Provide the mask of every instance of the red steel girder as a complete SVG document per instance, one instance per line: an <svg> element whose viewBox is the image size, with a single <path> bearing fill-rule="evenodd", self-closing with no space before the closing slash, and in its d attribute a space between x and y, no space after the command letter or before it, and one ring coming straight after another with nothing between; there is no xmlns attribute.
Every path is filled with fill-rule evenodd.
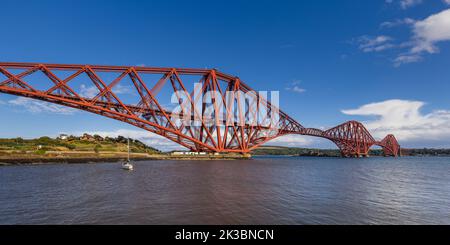
<svg viewBox="0 0 450 245"><path fill-rule="evenodd" d="M392 156L396 157L401 155L401 149L399 144L397 140L394 135L390 134L384 138L384 139L379 142L375 143L378 145L383 149L385 157L386 156Z"/></svg>
<svg viewBox="0 0 450 245"><path fill-rule="evenodd" d="M193 151L228 152L247 153L272 139L289 134L307 135L329 139L339 147L343 156L366 156L371 146L375 144L382 147L386 155L398 156L401 148L394 136L390 134L380 142L376 142L364 126L360 122L350 121L325 131L318 129L306 128L275 106L236 77L211 69L164 68L119 66L26 63L0 62L0 73L5 77L0 83L0 92L20 96L32 98L86 111L125 122L165 137ZM218 95L213 97L210 115L205 114L205 103L200 101L202 105L200 110L194 106L199 102L194 91L189 91L184 81L186 76L196 76L201 85L198 92L202 95L210 93ZM180 110L176 112L165 109L156 97L164 87L174 92L179 91L184 92L185 98L176 93ZM132 89L139 98L139 103L127 103L113 90L120 85L126 77L132 81ZM81 95L71 83L75 79L79 78L84 74L87 82L98 90L95 95ZM27 77L40 71L51 84L45 88L34 86L26 81ZM158 75L162 77L156 81L148 81L142 77L146 74ZM98 74L115 74L115 80L107 82ZM248 109L253 106L268 108L263 116L258 115L259 111ZM249 123L249 118L257 118L263 122L269 121L268 126L259 122ZM198 121L196 125L183 124L185 118ZM64 78L57 75L61 71L71 73ZM253 100L253 105L247 105L249 99ZM238 92L244 93L247 97L241 97ZM232 97L227 97L227 92L231 92ZM173 116L183 119L177 121ZM226 105L223 110L220 105ZM278 119L274 124L274 117Z"/></svg>

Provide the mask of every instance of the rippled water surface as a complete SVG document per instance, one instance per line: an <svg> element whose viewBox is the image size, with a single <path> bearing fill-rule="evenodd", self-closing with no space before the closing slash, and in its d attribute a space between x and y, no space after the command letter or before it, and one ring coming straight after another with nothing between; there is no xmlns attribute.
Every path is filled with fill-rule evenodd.
<svg viewBox="0 0 450 245"><path fill-rule="evenodd" d="M0 224L450 224L450 158L419 157L350 159L328 158L301 158L282 157L278 158L257 158L247 161L152 161L135 163L135 172L121 171L119 163L113 163L0 167Z"/></svg>

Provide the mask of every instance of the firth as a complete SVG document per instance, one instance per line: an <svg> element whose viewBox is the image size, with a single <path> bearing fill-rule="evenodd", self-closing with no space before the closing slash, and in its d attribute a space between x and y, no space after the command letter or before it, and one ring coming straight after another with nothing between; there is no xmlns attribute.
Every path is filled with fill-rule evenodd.
<svg viewBox="0 0 450 245"><path fill-rule="evenodd" d="M185 231L185 229L182 229L182 231L176 232L175 239L180 240L201 240L204 242L206 242L208 238L209 234L209 232L193 232Z"/></svg>

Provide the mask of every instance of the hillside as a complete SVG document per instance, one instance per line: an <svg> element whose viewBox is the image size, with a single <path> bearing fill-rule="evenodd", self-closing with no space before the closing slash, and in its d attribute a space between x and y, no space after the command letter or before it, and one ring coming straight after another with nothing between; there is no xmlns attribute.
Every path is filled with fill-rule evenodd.
<svg viewBox="0 0 450 245"><path fill-rule="evenodd" d="M109 137L103 138L97 135L92 136L85 133L82 137L70 136L65 136L57 138L43 137L35 139L24 139L20 138L6 139L0 139L0 156L9 155L31 154L36 155L43 155L50 152L64 152L68 153L72 152L85 153L115 153L113 152L122 153L127 153L127 138L120 136L116 138L111 138ZM161 152L154 148L148 146L138 140L130 139L130 151L133 153L138 153L157 154Z"/></svg>

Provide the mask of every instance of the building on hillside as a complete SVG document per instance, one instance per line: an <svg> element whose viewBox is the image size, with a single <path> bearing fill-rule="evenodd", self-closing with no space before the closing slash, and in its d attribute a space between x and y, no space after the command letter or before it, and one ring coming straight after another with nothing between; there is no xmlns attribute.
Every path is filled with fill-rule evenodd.
<svg viewBox="0 0 450 245"><path fill-rule="evenodd" d="M87 141L95 141L95 138L93 136L86 133L79 139Z"/></svg>
<svg viewBox="0 0 450 245"><path fill-rule="evenodd" d="M101 136L96 134L92 137L97 141L104 141L104 138Z"/></svg>
<svg viewBox="0 0 450 245"><path fill-rule="evenodd" d="M67 140L69 137L69 135L65 134L60 134L57 139L63 140Z"/></svg>

